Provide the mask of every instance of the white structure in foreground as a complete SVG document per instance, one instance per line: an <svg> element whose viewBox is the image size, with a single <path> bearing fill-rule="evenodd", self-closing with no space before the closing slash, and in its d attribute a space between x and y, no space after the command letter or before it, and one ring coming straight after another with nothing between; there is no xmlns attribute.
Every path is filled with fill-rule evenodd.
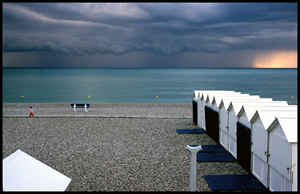
<svg viewBox="0 0 300 194"><path fill-rule="evenodd" d="M3 171L2 173L3 191L65 191L69 184L71 179L36 159L25 153L19 149L15 152L9 156L3 159Z"/></svg>
<svg viewBox="0 0 300 194"><path fill-rule="evenodd" d="M250 121L252 124L252 140L253 144L251 152L252 154L252 174L256 176L260 181L272 191L297 191L297 130L291 130L293 129L297 129L297 111L285 112L280 111L268 112L260 111L255 114Z"/></svg>

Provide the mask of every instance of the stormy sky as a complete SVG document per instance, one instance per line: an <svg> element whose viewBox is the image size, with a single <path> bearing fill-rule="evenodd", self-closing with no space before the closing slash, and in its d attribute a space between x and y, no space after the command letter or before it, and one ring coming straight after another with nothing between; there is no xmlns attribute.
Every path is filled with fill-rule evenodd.
<svg viewBox="0 0 300 194"><path fill-rule="evenodd" d="M297 3L2 3L3 11L3 67L31 67L116 68L180 68L251 67L276 67L297 68Z"/></svg>

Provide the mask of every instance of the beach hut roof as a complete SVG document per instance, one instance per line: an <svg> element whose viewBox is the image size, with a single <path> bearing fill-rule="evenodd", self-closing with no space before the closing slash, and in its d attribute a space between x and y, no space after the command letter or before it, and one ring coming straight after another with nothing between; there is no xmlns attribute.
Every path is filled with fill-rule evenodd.
<svg viewBox="0 0 300 194"><path fill-rule="evenodd" d="M199 91L194 90L193 94L193 98L196 98L198 96L199 92Z"/></svg>
<svg viewBox="0 0 300 194"><path fill-rule="evenodd" d="M205 99L208 93L230 93L235 91L220 90L194 90L193 96L194 98L198 96L200 98L204 98L205 96ZM205 93L207 94L204 94Z"/></svg>
<svg viewBox="0 0 300 194"><path fill-rule="evenodd" d="M47 165L18 149L14 153L3 159L3 177L2 175L3 181L2 189L5 191L65 191L71 181L71 179Z"/></svg>
<svg viewBox="0 0 300 194"><path fill-rule="evenodd" d="M248 97L251 95L247 94L242 94L239 92L234 92L234 93L218 94L209 94L209 102L212 104L217 104L217 106L219 106L219 102L220 104L222 98L230 98L232 99L240 97ZM216 102L216 98L218 99Z"/></svg>
<svg viewBox="0 0 300 194"><path fill-rule="evenodd" d="M234 100L226 99L223 101L225 102L224 105L226 102L228 112L234 109L236 113L237 116L240 111L241 111L242 107L247 105L252 106L260 106L266 103L267 104L274 103L272 102L276 103L279 101L272 101L272 98L261 98L257 99L252 99L254 100L248 99L232 99Z"/></svg>
<svg viewBox="0 0 300 194"><path fill-rule="evenodd" d="M297 123L298 119L296 118L276 118L268 128L267 131L271 131L278 125L280 125L282 129L282 131L284 135L288 142L293 143L297 143L298 134ZM276 134L276 131L275 132Z"/></svg>
<svg viewBox="0 0 300 194"><path fill-rule="evenodd" d="M259 95L238 95L236 96L230 96L220 97L216 97L214 100L214 104L215 102L220 109L221 107L225 105L227 111L228 107L232 101L238 101L257 100L261 99ZM268 99L271 100L273 99ZM224 103L223 101L224 99Z"/></svg>
<svg viewBox="0 0 300 194"><path fill-rule="evenodd" d="M241 110L242 107L247 107L245 106L253 107L257 107L272 106L277 107L275 106L280 106L280 107L284 106L288 106L288 103L285 101L272 101L272 99L270 98L259 98L261 99L253 100L248 100L242 101L234 100L229 104L227 112L228 111L229 111L233 108L235 108L235 111L238 107Z"/></svg>
<svg viewBox="0 0 300 194"><path fill-rule="evenodd" d="M253 123L259 116L261 120L263 125L266 130L270 127L276 118L297 118L297 112L296 110L286 111L275 110L273 111L264 111L260 110L262 111L256 111L252 118L250 118L250 122L252 122Z"/></svg>
<svg viewBox="0 0 300 194"><path fill-rule="evenodd" d="M248 94L243 94L236 93L232 94L224 95L222 96L218 95L214 95L213 97L212 104L216 104L217 106L218 107L219 107L222 101L222 99L240 100L243 99L258 99L260 98L259 95L251 95L251 96Z"/></svg>
<svg viewBox="0 0 300 194"><path fill-rule="evenodd" d="M241 110L238 114L237 116L240 117L244 112L246 115L248 119L249 117L249 121L251 120L257 111L286 111L297 111L297 105L289 105L285 106L243 106Z"/></svg>
<svg viewBox="0 0 300 194"><path fill-rule="evenodd" d="M213 96L216 95L220 96L231 95L241 94L240 92L230 91L204 91L202 94L204 100L207 102L211 103L213 99Z"/></svg>

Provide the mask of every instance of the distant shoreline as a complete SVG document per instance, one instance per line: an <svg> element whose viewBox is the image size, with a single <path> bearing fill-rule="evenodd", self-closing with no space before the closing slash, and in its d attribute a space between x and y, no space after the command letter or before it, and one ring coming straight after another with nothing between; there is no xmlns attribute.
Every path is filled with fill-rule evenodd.
<svg viewBox="0 0 300 194"><path fill-rule="evenodd" d="M14 115L21 116L25 116L29 115L29 107L32 106L33 110L35 116L49 115L53 116L58 115L62 115L77 116L81 115L88 116L98 116L125 117L150 117L165 118L169 117L174 118L192 118L192 103L101 103L90 103L90 108L87 108L87 112L85 112L85 108L76 108L76 112L71 106L71 103L3 103L3 116L10 116Z"/></svg>
<svg viewBox="0 0 300 194"><path fill-rule="evenodd" d="M7 103L3 102L2 104L71 104L75 102L70 103L72 102L68 103L64 102L59 103L57 102L52 102L36 103L20 102L14 103L16 102L11 103ZM104 103L87 103L90 104L191 104L189 103L162 103L164 102L160 103L108 103L102 102ZM289 106L290 105L296 105L299 103L297 102L287 102Z"/></svg>
<svg viewBox="0 0 300 194"><path fill-rule="evenodd" d="M296 68L264 68L246 67L225 67L197 67L199 68L194 67L190 67L190 68L185 67L179 68L181 67L172 68L168 68L164 67L160 68L140 68L135 67L133 68L128 67L126 68L121 67L109 68L102 67L102 68L81 67L82 68L74 67L75 68L71 67L2 67L2 69L298 69Z"/></svg>

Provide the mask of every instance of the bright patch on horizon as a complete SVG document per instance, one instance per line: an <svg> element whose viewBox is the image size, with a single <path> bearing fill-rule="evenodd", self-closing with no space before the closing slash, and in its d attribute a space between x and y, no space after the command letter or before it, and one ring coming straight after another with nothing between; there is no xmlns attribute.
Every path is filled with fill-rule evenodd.
<svg viewBox="0 0 300 194"><path fill-rule="evenodd" d="M274 51L276 52L264 53L263 53L255 57L253 65L253 67L258 68L297 68L297 52L293 51Z"/></svg>

